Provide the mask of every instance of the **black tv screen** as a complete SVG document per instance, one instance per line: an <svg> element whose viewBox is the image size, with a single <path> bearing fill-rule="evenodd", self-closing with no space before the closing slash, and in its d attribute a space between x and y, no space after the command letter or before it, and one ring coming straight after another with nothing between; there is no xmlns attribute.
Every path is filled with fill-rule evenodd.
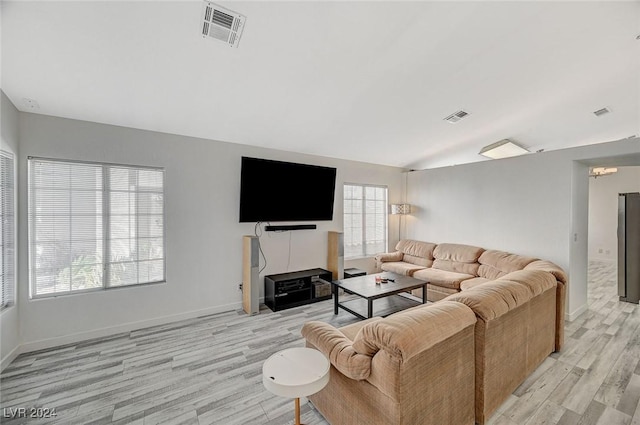
<svg viewBox="0 0 640 425"><path fill-rule="evenodd" d="M332 220L334 201L336 173L336 168L254 158L242 157L241 172L240 215L240 222L317 221Z"/></svg>

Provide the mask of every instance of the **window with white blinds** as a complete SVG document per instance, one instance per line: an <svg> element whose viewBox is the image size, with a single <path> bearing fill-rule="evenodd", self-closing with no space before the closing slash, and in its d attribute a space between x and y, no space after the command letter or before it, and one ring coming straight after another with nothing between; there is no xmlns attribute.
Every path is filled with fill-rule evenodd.
<svg viewBox="0 0 640 425"><path fill-rule="evenodd" d="M29 162L29 223L30 277L32 297L57 295L72 292L165 281L164 235L164 169L107 164L74 162L31 158Z"/></svg>
<svg viewBox="0 0 640 425"><path fill-rule="evenodd" d="M15 191L14 168L14 158L12 154L4 151L0 151L0 271L1 297L0 310L14 304L15 277L15 208L14 195Z"/></svg>
<svg viewBox="0 0 640 425"><path fill-rule="evenodd" d="M346 259L371 256L387 250L387 188L383 186L344 184L344 254Z"/></svg>

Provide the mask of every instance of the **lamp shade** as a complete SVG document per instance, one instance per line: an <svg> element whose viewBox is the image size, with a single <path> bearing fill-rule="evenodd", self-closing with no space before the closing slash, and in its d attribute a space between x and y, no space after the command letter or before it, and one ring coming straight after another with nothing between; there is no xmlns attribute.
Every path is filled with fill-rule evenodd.
<svg viewBox="0 0 640 425"><path fill-rule="evenodd" d="M406 215L411 213L411 205L409 204L391 204L390 206L392 216L393 215Z"/></svg>

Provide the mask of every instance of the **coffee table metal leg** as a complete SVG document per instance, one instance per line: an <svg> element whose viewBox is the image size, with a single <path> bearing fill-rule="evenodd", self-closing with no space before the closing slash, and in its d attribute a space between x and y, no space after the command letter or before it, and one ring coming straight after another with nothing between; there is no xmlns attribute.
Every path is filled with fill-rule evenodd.
<svg viewBox="0 0 640 425"><path fill-rule="evenodd" d="M368 318L372 318L373 312L373 299L368 299L367 302L367 316Z"/></svg>
<svg viewBox="0 0 640 425"><path fill-rule="evenodd" d="M333 286L334 294L334 314L337 315L338 313L339 292L339 288L337 286Z"/></svg>
<svg viewBox="0 0 640 425"><path fill-rule="evenodd" d="M423 287L422 298L422 304L425 304L427 301L427 286L426 283Z"/></svg>

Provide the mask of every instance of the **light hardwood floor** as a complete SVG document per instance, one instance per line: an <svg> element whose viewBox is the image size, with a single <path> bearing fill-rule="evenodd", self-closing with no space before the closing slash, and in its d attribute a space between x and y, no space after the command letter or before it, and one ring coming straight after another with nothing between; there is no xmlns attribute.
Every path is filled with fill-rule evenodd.
<svg viewBox="0 0 640 425"><path fill-rule="evenodd" d="M17 408L41 407L56 410L57 417L45 419L14 418L0 417L2 424L43 423L68 424L256 424L279 425L292 423L294 402L272 395L261 384L261 364L271 354L286 347L303 346L299 328L308 320L321 320L340 326L357 320L344 311L334 317L331 300L276 313L264 308L259 316L249 317L240 312L229 312L146 329L19 356L0 376L0 399L3 417L11 414ZM610 263L592 263L590 268L589 309L573 322L566 324L566 345L562 352L553 354L517 389L490 420L489 425L555 424L562 425L640 425L640 307L617 301L615 267ZM308 403L303 406L303 422L309 425L327 425L326 421Z"/></svg>

